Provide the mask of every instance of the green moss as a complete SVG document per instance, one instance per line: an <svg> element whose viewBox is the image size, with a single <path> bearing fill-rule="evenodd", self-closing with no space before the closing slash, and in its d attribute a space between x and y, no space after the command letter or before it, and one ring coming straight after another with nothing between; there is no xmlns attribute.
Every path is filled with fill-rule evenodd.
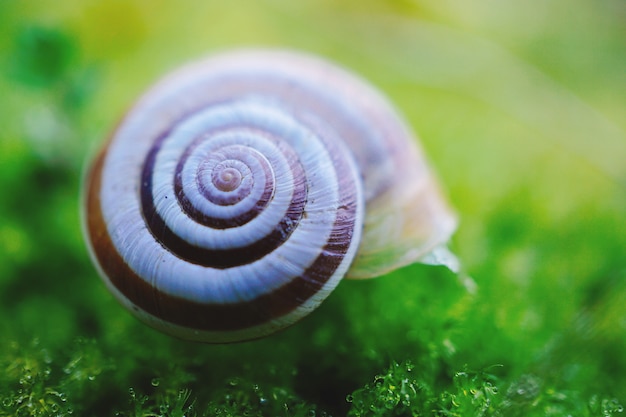
<svg viewBox="0 0 626 417"><path fill-rule="evenodd" d="M491 373L501 367L494 367L478 372L465 370L454 373L451 383L442 387L433 382L433 376L423 372L410 362L395 363L384 373L375 376L373 382L347 396L347 401L353 405L347 415L354 416L538 416L553 416L576 415L586 416L603 415L614 415L623 411L623 407L616 398L600 398L594 395L586 401L578 394L565 391L558 391L551 387L546 386L540 378L532 375L524 375L508 385L499 377Z"/></svg>
<svg viewBox="0 0 626 417"><path fill-rule="evenodd" d="M0 363L1 374L0 381L0 393L1 415L32 416L66 415L82 411L97 399L95 380L111 368L93 341L78 339L72 346L71 351L63 353L52 351L44 347L36 340L24 346L14 342L4 346Z"/></svg>

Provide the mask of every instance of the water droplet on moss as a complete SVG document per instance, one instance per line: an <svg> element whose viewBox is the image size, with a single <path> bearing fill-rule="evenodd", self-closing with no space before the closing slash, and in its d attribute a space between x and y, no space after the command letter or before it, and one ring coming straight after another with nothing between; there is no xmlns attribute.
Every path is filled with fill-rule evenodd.
<svg viewBox="0 0 626 417"><path fill-rule="evenodd" d="M393 410L396 406L396 402L393 400L387 400L384 404L385 408L389 410Z"/></svg>
<svg viewBox="0 0 626 417"><path fill-rule="evenodd" d="M158 387L160 384L160 378L156 377L153 377L151 381L151 385L154 387Z"/></svg>
<svg viewBox="0 0 626 417"><path fill-rule="evenodd" d="M348 394L346 397L346 401L349 403L352 403L354 399L352 395Z"/></svg>

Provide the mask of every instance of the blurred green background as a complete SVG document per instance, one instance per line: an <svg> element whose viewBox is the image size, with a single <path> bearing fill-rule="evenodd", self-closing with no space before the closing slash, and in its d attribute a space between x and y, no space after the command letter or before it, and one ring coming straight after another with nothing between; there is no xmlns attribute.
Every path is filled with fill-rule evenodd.
<svg viewBox="0 0 626 417"><path fill-rule="evenodd" d="M488 0L370 0L146 1L0 1L0 415L408 415L609 415L622 413L626 398L626 4L623 0L559 0L512 2ZM136 97L160 76L188 60L236 46L288 47L317 53L356 71L385 91L415 129L462 222L452 244L470 278L458 277L443 268L415 265L371 281L343 281L318 311L288 330L262 340L236 345L216 346L187 343L160 334L138 323L111 298L90 263L80 231L79 188L86 161Z"/></svg>

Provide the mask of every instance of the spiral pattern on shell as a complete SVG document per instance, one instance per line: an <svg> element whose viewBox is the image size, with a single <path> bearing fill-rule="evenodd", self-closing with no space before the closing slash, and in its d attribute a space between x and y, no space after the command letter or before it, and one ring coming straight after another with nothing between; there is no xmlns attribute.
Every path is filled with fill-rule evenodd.
<svg viewBox="0 0 626 417"><path fill-rule="evenodd" d="M122 121L92 167L86 187L86 232L94 258L109 288L119 300L145 322L168 333L188 339L212 342L230 342L260 337L290 325L314 309L332 291L353 263L364 226L365 205L375 207L377 200L394 197L396 163L410 164L409 175L415 175L420 194L431 189L428 173L402 122L376 92L352 75L321 60L294 53L271 51L246 51L220 55L185 67L162 80L140 99ZM439 242L451 233L449 219L445 231L432 240ZM437 196L428 211L444 207Z"/></svg>

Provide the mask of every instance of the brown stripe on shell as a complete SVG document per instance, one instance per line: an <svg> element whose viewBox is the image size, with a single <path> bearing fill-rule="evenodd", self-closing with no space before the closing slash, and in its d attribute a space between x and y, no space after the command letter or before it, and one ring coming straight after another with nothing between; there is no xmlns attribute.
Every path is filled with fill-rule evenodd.
<svg viewBox="0 0 626 417"><path fill-rule="evenodd" d="M293 180L293 192L292 199L283 218L268 235L257 238L255 242L245 247L219 250L201 248L186 241L171 230L157 211L154 204L152 192L152 181L156 158L164 141L178 123L174 123L172 127L161 134L148 153L143 168L140 194L143 215L149 230L165 249L182 259L195 264L208 267L223 269L251 263L269 254L286 241L297 226L302 217L306 203L308 193L305 173L295 153L287 147L282 147L281 150L288 153L287 157ZM243 219L235 219L228 227L234 227L236 222ZM212 132L204 132L205 136Z"/></svg>
<svg viewBox="0 0 626 417"><path fill-rule="evenodd" d="M203 304L163 293L138 276L122 258L109 237L100 204L100 195L103 165L105 156L102 152L97 158L88 177L87 212L87 224L90 241L99 264L110 283L133 304L138 308L166 322L202 331L234 331L264 324L292 312L322 289L341 263L350 246L359 202L353 178L341 177L338 189L341 197L340 209L328 242L312 265L300 276L273 291L246 302L226 304ZM207 269L207 279L211 279L211 271Z"/></svg>

